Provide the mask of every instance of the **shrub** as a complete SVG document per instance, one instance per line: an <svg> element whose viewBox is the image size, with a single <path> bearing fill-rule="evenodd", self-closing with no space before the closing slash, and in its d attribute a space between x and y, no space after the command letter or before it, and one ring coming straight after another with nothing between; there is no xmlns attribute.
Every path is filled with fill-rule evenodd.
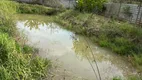
<svg viewBox="0 0 142 80"><path fill-rule="evenodd" d="M101 11L103 7L103 3L107 0L76 0L77 3L76 8L77 9L81 11L85 11L90 12L91 10L91 12L95 10L97 11Z"/></svg>

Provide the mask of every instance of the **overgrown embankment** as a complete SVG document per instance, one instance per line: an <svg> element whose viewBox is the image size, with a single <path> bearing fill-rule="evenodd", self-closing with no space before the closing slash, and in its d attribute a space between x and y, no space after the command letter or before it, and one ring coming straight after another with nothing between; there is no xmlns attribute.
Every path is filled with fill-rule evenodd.
<svg viewBox="0 0 142 80"><path fill-rule="evenodd" d="M0 79L3 80L22 80L20 79L29 80L37 80L45 78L47 74L47 70L50 65L50 62L48 60L42 59L38 57L33 57L33 54L31 54L35 51L32 48L24 44L22 44L23 40L23 39L19 37L18 32L15 25L14 17L13 17L16 12L18 7L18 3L12 2L14 1L3 0L1 1L0 2Z"/></svg>
<svg viewBox="0 0 142 80"><path fill-rule="evenodd" d="M88 36L94 42L103 47L105 47L109 48L116 53L122 55L126 55L127 57L126 59L133 63L140 71L141 73L142 69L142 28L137 27L130 24L129 23L121 22L115 20L104 18L104 17L89 13L81 13L77 11L71 10L70 11L66 11L65 13L59 15L57 20L55 21L61 24L67 28L67 29L75 31L76 33Z"/></svg>

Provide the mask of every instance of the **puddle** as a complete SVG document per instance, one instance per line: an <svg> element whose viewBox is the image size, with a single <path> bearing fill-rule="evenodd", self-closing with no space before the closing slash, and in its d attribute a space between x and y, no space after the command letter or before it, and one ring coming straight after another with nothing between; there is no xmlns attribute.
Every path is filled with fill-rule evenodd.
<svg viewBox="0 0 142 80"><path fill-rule="evenodd" d="M102 80L111 80L112 78L117 76L122 77L127 77L127 76L132 74L136 74L135 70L133 69L129 63L125 61L126 60L106 49L99 47L91 42L88 38L78 35L77 35L70 31L64 29L60 26L57 24L53 22L51 17L42 16L34 15L18 15L17 27L19 31L23 33L27 36L28 40L27 44L28 44L37 48L39 48L39 56L50 59L55 67L56 68L53 68L52 76L53 74L52 80L99 80L98 77L99 77L94 59L96 60ZM94 58L92 55L91 50L93 51ZM94 67L95 73L93 70ZM89 45L91 49L90 51ZM93 68L91 66L92 64Z"/></svg>

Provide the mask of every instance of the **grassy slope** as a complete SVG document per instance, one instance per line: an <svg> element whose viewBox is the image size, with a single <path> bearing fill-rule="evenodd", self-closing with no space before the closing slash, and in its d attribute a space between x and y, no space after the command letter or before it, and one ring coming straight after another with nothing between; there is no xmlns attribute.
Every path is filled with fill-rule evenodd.
<svg viewBox="0 0 142 80"><path fill-rule="evenodd" d="M14 18L13 16L16 12L18 5L17 3L11 1L3 0L1 1L0 2L0 79L3 80L22 80L20 79L29 80L38 80L42 78L46 77L47 73L46 71L48 68L50 64L50 62L48 60L42 59L38 57L32 57L33 49L28 46L24 44L19 43L24 40L19 41L18 36L18 31L16 29Z"/></svg>
<svg viewBox="0 0 142 80"><path fill-rule="evenodd" d="M125 55L128 56L127 59L128 60L138 68L141 73L142 69L142 28L139 28L134 26L127 23L117 21L110 19L112 20L102 17L103 16L94 15L91 17L90 18L91 14L89 13L81 13L77 11L69 10L64 13L60 14L56 20L56 21L64 26L66 26L67 29L75 31L76 33L88 36L94 42L103 47L105 47L109 48L113 51L121 55Z"/></svg>

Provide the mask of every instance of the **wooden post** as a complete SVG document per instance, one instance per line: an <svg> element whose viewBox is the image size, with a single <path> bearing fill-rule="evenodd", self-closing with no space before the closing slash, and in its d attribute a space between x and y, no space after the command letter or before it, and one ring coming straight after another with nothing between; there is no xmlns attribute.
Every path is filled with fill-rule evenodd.
<svg viewBox="0 0 142 80"><path fill-rule="evenodd" d="M119 16L121 9L122 4L122 0L120 0L120 4L117 16L118 19L119 17Z"/></svg>
<svg viewBox="0 0 142 80"><path fill-rule="evenodd" d="M112 9L113 3L111 3L108 11L107 14L109 17L109 19L112 14L109 13L113 10Z"/></svg>
<svg viewBox="0 0 142 80"><path fill-rule="evenodd" d="M142 26L142 11L141 13L139 23L140 26Z"/></svg>
<svg viewBox="0 0 142 80"><path fill-rule="evenodd" d="M72 8L70 7L71 5L70 0L69 1L69 8Z"/></svg>
<svg viewBox="0 0 142 80"><path fill-rule="evenodd" d="M139 25L142 26L142 20L141 22L142 18L142 13L141 9L142 1L140 3L140 11L141 15L140 16Z"/></svg>
<svg viewBox="0 0 142 80"><path fill-rule="evenodd" d="M138 6L138 11L136 20L136 24L137 24L140 13L141 7L141 1L140 4Z"/></svg>

